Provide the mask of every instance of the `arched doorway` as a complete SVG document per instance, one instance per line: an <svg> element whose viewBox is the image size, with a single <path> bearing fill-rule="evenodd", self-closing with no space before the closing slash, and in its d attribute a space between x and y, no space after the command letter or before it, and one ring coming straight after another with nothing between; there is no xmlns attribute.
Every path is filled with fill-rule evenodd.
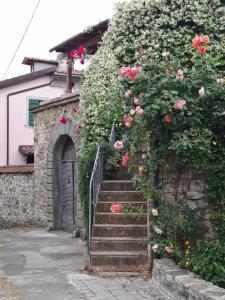
<svg viewBox="0 0 225 300"><path fill-rule="evenodd" d="M61 229L72 232L76 235L78 234L83 237L85 236L85 231L84 226L82 209L79 197L78 188L78 179L77 166L76 162L79 155L79 140L77 135L75 134L76 130L76 122L70 119L66 125L59 122L53 129L49 141L47 157L47 187L46 191L47 195L47 214L48 228L53 230L57 229ZM68 201L62 198L66 195L66 197L71 197L72 201L68 199ZM71 217L71 206L73 212ZM69 203L70 208L67 207Z"/></svg>
<svg viewBox="0 0 225 300"><path fill-rule="evenodd" d="M48 189L48 220L51 225L52 229L61 229L71 233L77 229L77 200L76 171L76 147L70 135L66 134L60 134L53 144L52 155L52 160L49 153L48 156L49 161L48 163L50 168L48 174L47 179L49 188Z"/></svg>
<svg viewBox="0 0 225 300"><path fill-rule="evenodd" d="M76 226L77 206L77 201L75 193L76 162L76 153L74 144L71 138L67 136L64 142L64 145L62 149L61 159L59 171L60 172L59 176L60 182L60 196L58 208L58 216L59 218L58 223L60 228L68 232L73 232Z"/></svg>

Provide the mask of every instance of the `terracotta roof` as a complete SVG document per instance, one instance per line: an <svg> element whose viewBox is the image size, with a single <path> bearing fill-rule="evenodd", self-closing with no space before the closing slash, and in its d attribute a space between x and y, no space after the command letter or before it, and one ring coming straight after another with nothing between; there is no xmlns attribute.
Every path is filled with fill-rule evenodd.
<svg viewBox="0 0 225 300"><path fill-rule="evenodd" d="M34 168L34 165L32 164L28 165L22 165L8 166L4 166L0 167L0 174L8 174L25 173L32 173Z"/></svg>
<svg viewBox="0 0 225 300"><path fill-rule="evenodd" d="M27 74L15 77L1 81L0 82L0 89L3 88L17 84L18 84L35 79L35 78L39 78L45 75L47 75L55 72L56 68L56 66L48 68L46 68L39 71L32 72Z"/></svg>
<svg viewBox="0 0 225 300"><path fill-rule="evenodd" d="M32 65L36 62L45 63L47 64L58 65L58 62L55 60L51 60L38 58L28 57L24 57L24 60L23 58L22 64L28 65Z"/></svg>
<svg viewBox="0 0 225 300"><path fill-rule="evenodd" d="M20 145L19 148L19 152L24 155L30 155L34 154L34 146L32 145Z"/></svg>
<svg viewBox="0 0 225 300"><path fill-rule="evenodd" d="M93 54L97 51L98 45L101 40L104 33L108 28L109 20L107 19L90 28L90 30L81 32L74 36L70 38L55 46L49 50L50 52L54 51L58 52L62 52L66 54L68 54L72 49L76 49L77 48L82 44L89 52Z"/></svg>

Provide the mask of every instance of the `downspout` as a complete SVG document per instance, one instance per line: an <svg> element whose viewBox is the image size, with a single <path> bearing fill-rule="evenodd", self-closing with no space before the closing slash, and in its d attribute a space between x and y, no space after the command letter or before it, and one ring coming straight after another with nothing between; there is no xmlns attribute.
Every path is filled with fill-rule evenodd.
<svg viewBox="0 0 225 300"><path fill-rule="evenodd" d="M155 188L158 188L159 186L160 181L159 180L160 170L159 172L159 167L157 167L157 169L155 171L153 178L153 184ZM153 151L157 149L159 143L157 139L153 137L152 145ZM156 196L154 196L153 199L153 206L154 208L158 208L159 204L159 202Z"/></svg>
<svg viewBox="0 0 225 300"><path fill-rule="evenodd" d="M10 93L7 95L7 146L6 144L7 148L7 165L9 165L9 116L10 118L9 113L9 97L15 95L29 91L36 89L37 89L51 85L54 80L53 78L49 83L40 85L34 87L21 90L16 92Z"/></svg>
<svg viewBox="0 0 225 300"><path fill-rule="evenodd" d="M73 70L72 65L72 64L70 61L67 65L67 70L66 85L66 90L67 94L71 94L72 92L72 68ZM68 56L68 60L69 62L69 58Z"/></svg>

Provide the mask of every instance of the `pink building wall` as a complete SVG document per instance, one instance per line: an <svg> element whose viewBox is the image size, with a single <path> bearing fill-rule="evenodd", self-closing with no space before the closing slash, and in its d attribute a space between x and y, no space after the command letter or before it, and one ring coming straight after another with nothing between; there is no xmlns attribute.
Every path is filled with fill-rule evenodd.
<svg viewBox="0 0 225 300"><path fill-rule="evenodd" d="M53 98L58 97L62 95L64 90L62 88L48 86L44 87L35 89L15 95L9 96L9 165L19 165L25 163L24 157L18 150L19 145L33 145L33 127L30 127L28 121L28 112L29 98L38 98L45 100L49 100ZM12 93L22 90L49 83L51 80L51 76L43 76L43 77L0 89L0 166L3 166L7 164L7 94Z"/></svg>

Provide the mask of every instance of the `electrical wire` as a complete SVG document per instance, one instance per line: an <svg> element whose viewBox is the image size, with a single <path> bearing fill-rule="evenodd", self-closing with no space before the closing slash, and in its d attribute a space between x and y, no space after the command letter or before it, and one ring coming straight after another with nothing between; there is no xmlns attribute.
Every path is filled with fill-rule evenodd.
<svg viewBox="0 0 225 300"><path fill-rule="evenodd" d="M38 0L38 1L34 9L30 19L25 30L21 39L14 53L12 58L3 75L1 80L3 80L13 62L20 47L24 39L29 28L36 11L39 5L41 0Z"/></svg>

